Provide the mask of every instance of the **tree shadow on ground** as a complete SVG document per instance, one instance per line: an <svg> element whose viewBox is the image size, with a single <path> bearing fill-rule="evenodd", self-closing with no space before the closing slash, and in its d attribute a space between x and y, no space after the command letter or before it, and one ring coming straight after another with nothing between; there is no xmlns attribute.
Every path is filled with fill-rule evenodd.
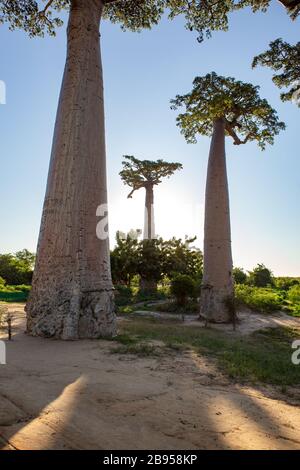
<svg viewBox="0 0 300 470"><path fill-rule="evenodd" d="M268 399L254 390L254 394L232 384L220 384L216 381L199 382L198 378L203 376L203 369L190 358L183 361L181 353L172 356L142 358L132 355L111 354L114 343L106 341L90 341L66 342L30 337L18 330L8 348L8 365L0 368L0 448L37 449L223 449L250 448L298 448L299 430L293 421L300 422L299 411L283 403Z"/></svg>

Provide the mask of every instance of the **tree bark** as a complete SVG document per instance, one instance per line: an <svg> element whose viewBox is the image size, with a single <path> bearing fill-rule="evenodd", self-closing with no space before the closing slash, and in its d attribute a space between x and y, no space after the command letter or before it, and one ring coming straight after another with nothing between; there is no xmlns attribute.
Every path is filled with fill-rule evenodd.
<svg viewBox="0 0 300 470"><path fill-rule="evenodd" d="M153 185L148 183L145 187L146 191L145 206L144 231L144 239L146 239L151 240L155 238L155 234L154 211L154 194Z"/></svg>
<svg viewBox="0 0 300 470"><path fill-rule="evenodd" d="M226 166L225 145L225 124L223 119L219 119L214 122L214 127L209 156L207 176L205 206L204 265L203 282L201 296L201 310L200 315L210 322L217 322L221 323L233 321L232 314L232 305L234 293L234 289L233 285L230 218L229 197Z"/></svg>
<svg viewBox="0 0 300 470"><path fill-rule="evenodd" d="M101 63L99 29L103 5L101 0L72 0L67 35L67 57L57 113L49 172L38 245L36 262L31 293L27 305L27 331L32 335L68 339L108 337L113 336L116 331L113 288L111 279L108 235L100 240L96 235L96 213L98 206L107 204L106 163L102 67Z"/></svg>

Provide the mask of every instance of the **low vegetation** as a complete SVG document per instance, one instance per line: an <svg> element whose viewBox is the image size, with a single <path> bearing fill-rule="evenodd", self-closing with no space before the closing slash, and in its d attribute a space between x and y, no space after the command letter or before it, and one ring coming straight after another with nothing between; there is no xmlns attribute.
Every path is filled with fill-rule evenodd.
<svg viewBox="0 0 300 470"><path fill-rule="evenodd" d="M159 320L134 317L121 324L119 336L115 339L120 345L111 350L123 354L135 354L139 356L150 356L162 354L162 348L165 348L164 355L168 352L177 351L191 350L200 355L210 357L222 373L226 374L232 379L241 382L261 383L278 385L284 388L290 385L300 385L300 369L291 363L291 357L292 352L291 345L293 340L299 338L299 330L288 328L277 328L258 331L247 337L240 337L229 335L213 329L185 326L174 321Z"/></svg>

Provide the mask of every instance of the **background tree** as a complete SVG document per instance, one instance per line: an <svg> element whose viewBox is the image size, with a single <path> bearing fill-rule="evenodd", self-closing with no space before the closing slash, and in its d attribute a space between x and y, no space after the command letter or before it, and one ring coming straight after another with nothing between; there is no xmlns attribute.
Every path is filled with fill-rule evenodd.
<svg viewBox="0 0 300 470"><path fill-rule="evenodd" d="M238 267L234 267L236 268L233 268L233 276L235 284L246 284L247 280L247 275L243 269Z"/></svg>
<svg viewBox="0 0 300 470"><path fill-rule="evenodd" d="M6 284L11 285L19 285L23 284L30 285L32 278L35 255L28 250L25 249L14 254L0 254L0 276L5 280Z"/></svg>
<svg viewBox="0 0 300 470"><path fill-rule="evenodd" d="M263 264L259 264L253 269L254 270L249 272L248 283L253 286L258 287L263 287L274 286L275 282L274 283L274 278L272 272Z"/></svg>
<svg viewBox="0 0 300 470"><path fill-rule="evenodd" d="M234 291L233 285L229 197L226 166L225 147L225 136L231 136L235 145L240 145L250 141L256 141L261 148L265 148L266 143L272 144L277 133L286 126L279 121L276 113L267 102L259 97L258 88L250 84L219 76L214 72L203 77L195 78L192 91L186 95L178 96L171 101L173 110L184 106L185 112L177 116L177 124L188 142L195 143L198 134L212 137L208 164L205 203L204 263L204 268L201 301L201 313L208 321L219 322L227 322L232 320L229 310L226 306L233 299Z"/></svg>
<svg viewBox="0 0 300 470"><path fill-rule="evenodd" d="M171 279L172 278L179 273L193 277L199 284L202 278L203 264L203 256L201 250L192 245L196 239L196 237L191 238L187 236L185 240L173 238L163 242L163 269L164 275Z"/></svg>
<svg viewBox="0 0 300 470"><path fill-rule="evenodd" d="M150 240L155 238L154 205L154 186L159 185L165 177L170 177L177 169L182 169L182 165L179 163L170 163L160 159L156 161L144 160L139 160L133 156L124 156L125 160L122 162L123 166L123 169L120 173L121 178L124 183L132 188L132 191L129 193L128 198L132 198L133 193L141 188L145 188L146 193L145 202L144 235L144 239Z"/></svg>
<svg viewBox="0 0 300 470"><path fill-rule="evenodd" d="M112 277L114 284L124 284L130 288L133 277L138 274L138 261L137 257L138 249L138 237L133 237L131 232L126 235L118 231L116 235L116 245L111 252L111 265Z"/></svg>
<svg viewBox="0 0 300 470"><path fill-rule="evenodd" d="M179 307L184 307L187 303L188 298L194 296L195 287L195 283L194 279L190 276L185 274L178 274L174 276L171 282L171 294L176 298L176 302Z"/></svg>
<svg viewBox="0 0 300 470"><path fill-rule="evenodd" d="M269 49L265 52L255 57L252 64L253 68L259 65L268 67L278 73L275 73L272 78L273 82L280 88L284 87L289 88L289 90L280 94L282 101L294 101L300 108L300 41L293 46L279 38L269 44Z"/></svg>

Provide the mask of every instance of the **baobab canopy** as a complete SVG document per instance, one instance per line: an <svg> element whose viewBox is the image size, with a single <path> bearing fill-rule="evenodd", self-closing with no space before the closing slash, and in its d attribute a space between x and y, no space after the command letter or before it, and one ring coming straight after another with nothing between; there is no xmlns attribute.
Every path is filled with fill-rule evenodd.
<svg viewBox="0 0 300 470"><path fill-rule="evenodd" d="M197 134L211 136L213 131L213 124L216 119L223 118L225 122L226 135L230 135L233 139L235 145L244 144L249 141L256 141L261 148L265 148L266 143L273 144L275 135L285 128L285 124L279 121L276 111L270 106L266 100L259 97L259 87L251 84L238 81L231 77L218 76L215 71L202 77L198 77L194 79L192 92L182 95L177 95L175 99L171 100L172 110L185 106L185 112L177 116L177 123L186 139L190 143L195 143Z"/></svg>
<svg viewBox="0 0 300 470"><path fill-rule="evenodd" d="M160 159L156 161L144 160L140 160L133 156L124 156L125 160L122 162L123 166L123 169L120 173L121 178L124 183L132 187L132 190L128 196L130 199L135 191L143 187L150 185L156 185L161 184L162 178L171 176L177 169L182 169L182 165L179 163L171 163Z"/></svg>
<svg viewBox="0 0 300 470"><path fill-rule="evenodd" d="M98 0L100 6L104 5L103 17L115 23L120 23L122 28L137 31L144 28L150 28L158 23L164 14L168 15L169 19L173 19L181 14L185 17L187 29L198 32L200 41L205 34L209 36L213 30L228 30L228 13L249 6L254 11L260 10L266 11L272 0L219 0L215 2L204 0ZM28 32L30 36L42 36L46 32L53 36L57 27L63 24L60 14L61 10L69 8L71 3L76 4L76 0L46 0L42 1L30 0L0 0L0 22L9 22L12 29L21 28ZM293 20L300 14L300 0L279 0L286 9Z"/></svg>
<svg viewBox="0 0 300 470"><path fill-rule="evenodd" d="M276 72L273 76L273 81L279 88L290 87L287 91L281 93L281 97L282 101L291 101L294 99L300 108L300 105L300 45L300 41L294 45L288 43L279 38L269 44L269 49L255 57L252 64L252 67L259 65L265 66L270 68Z"/></svg>

